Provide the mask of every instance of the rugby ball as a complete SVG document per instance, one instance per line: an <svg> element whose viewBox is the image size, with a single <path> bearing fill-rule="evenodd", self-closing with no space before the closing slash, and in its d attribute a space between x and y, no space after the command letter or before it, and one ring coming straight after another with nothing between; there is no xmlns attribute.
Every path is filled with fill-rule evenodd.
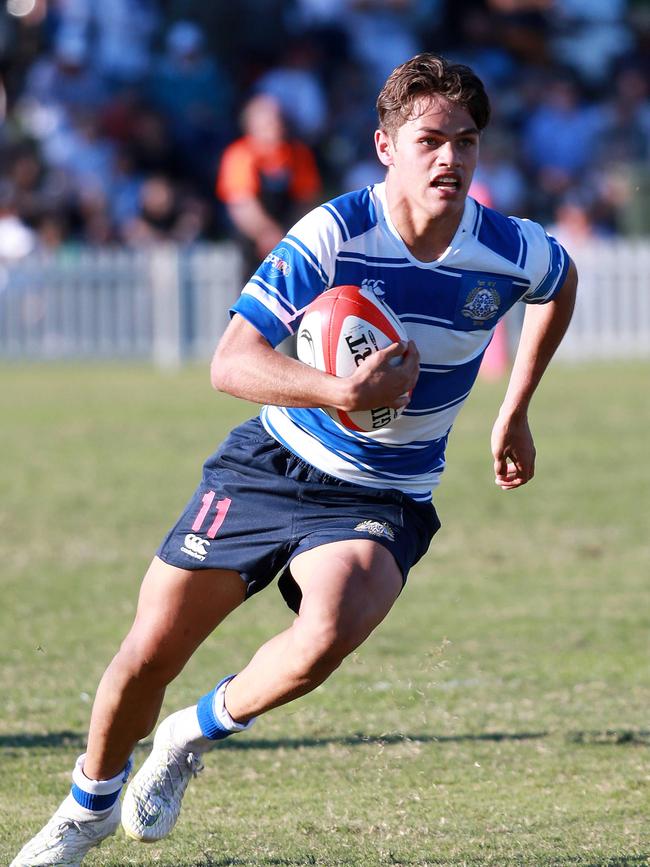
<svg viewBox="0 0 650 867"><path fill-rule="evenodd" d="M297 356L299 360L315 368L340 377L352 375L359 365L372 354L394 343L408 340L405 329L396 315L372 288L343 285L326 290L306 308L297 335ZM332 407L322 407L334 420L351 430L363 432L378 430L392 423L403 410L381 407L366 411L345 412ZM396 358L395 363L399 364L401 360Z"/></svg>

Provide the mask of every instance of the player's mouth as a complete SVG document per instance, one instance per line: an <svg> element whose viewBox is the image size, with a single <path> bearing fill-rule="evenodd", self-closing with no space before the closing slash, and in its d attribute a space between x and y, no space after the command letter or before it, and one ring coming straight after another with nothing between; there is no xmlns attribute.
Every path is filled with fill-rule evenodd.
<svg viewBox="0 0 650 867"><path fill-rule="evenodd" d="M455 172L446 172L437 174L430 183L431 187L447 195L452 195L460 191L462 187L462 180L459 174Z"/></svg>

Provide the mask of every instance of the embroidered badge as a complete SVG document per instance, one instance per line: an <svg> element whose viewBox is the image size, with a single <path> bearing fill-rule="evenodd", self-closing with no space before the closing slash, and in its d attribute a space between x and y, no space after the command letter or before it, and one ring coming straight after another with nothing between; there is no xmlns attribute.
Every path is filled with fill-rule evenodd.
<svg viewBox="0 0 650 867"><path fill-rule="evenodd" d="M359 532L364 532L376 536L384 536L394 542L395 537L395 533L393 528L388 523L371 520L365 520L357 525L354 529Z"/></svg>
<svg viewBox="0 0 650 867"><path fill-rule="evenodd" d="M481 325L488 320L493 318L498 312L501 301L500 295L496 290L496 282L489 280L478 280L476 286L469 294L461 312L463 316L471 319L477 325Z"/></svg>

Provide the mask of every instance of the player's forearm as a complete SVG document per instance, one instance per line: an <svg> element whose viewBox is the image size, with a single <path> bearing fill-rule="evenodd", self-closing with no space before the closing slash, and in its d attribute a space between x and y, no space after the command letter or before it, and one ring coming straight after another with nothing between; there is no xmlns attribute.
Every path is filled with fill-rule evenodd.
<svg viewBox="0 0 650 867"><path fill-rule="evenodd" d="M337 378L310 367L275 350L271 347L256 344L231 354L227 346L220 346L216 353L211 366L211 379L213 387L218 390L251 402L297 407L336 406L345 401Z"/></svg>
<svg viewBox="0 0 650 867"><path fill-rule="evenodd" d="M311 407L332 406L347 412L385 406L393 408L403 407L409 400L419 372L419 355L414 344L410 344L407 353L402 345L396 344L374 353L350 376L338 377L325 373L277 352L241 315L235 315L219 343L211 364L211 382L215 389L252 402L297 407Z"/></svg>
<svg viewBox="0 0 650 867"><path fill-rule="evenodd" d="M500 415L511 416L526 414L531 399L543 375L568 328L574 308L577 285L577 275L575 266L571 263L564 285L554 300L544 305L531 305L527 308L521 335L507 391L500 411Z"/></svg>

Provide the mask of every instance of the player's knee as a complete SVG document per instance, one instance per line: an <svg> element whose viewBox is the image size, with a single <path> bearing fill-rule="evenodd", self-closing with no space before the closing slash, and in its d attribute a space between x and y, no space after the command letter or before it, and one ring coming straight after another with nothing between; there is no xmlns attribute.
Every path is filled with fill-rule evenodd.
<svg viewBox="0 0 650 867"><path fill-rule="evenodd" d="M142 635L132 631L124 640L114 662L120 670L123 677L128 680L137 680L158 687L164 687L175 678L182 668L184 661L179 661L170 651L163 640L151 635Z"/></svg>
<svg viewBox="0 0 650 867"><path fill-rule="evenodd" d="M316 675L320 673L333 671L359 644L360 640L355 630L347 629L340 623L326 619L315 621L298 617L294 624L294 636L295 662L308 674Z"/></svg>

